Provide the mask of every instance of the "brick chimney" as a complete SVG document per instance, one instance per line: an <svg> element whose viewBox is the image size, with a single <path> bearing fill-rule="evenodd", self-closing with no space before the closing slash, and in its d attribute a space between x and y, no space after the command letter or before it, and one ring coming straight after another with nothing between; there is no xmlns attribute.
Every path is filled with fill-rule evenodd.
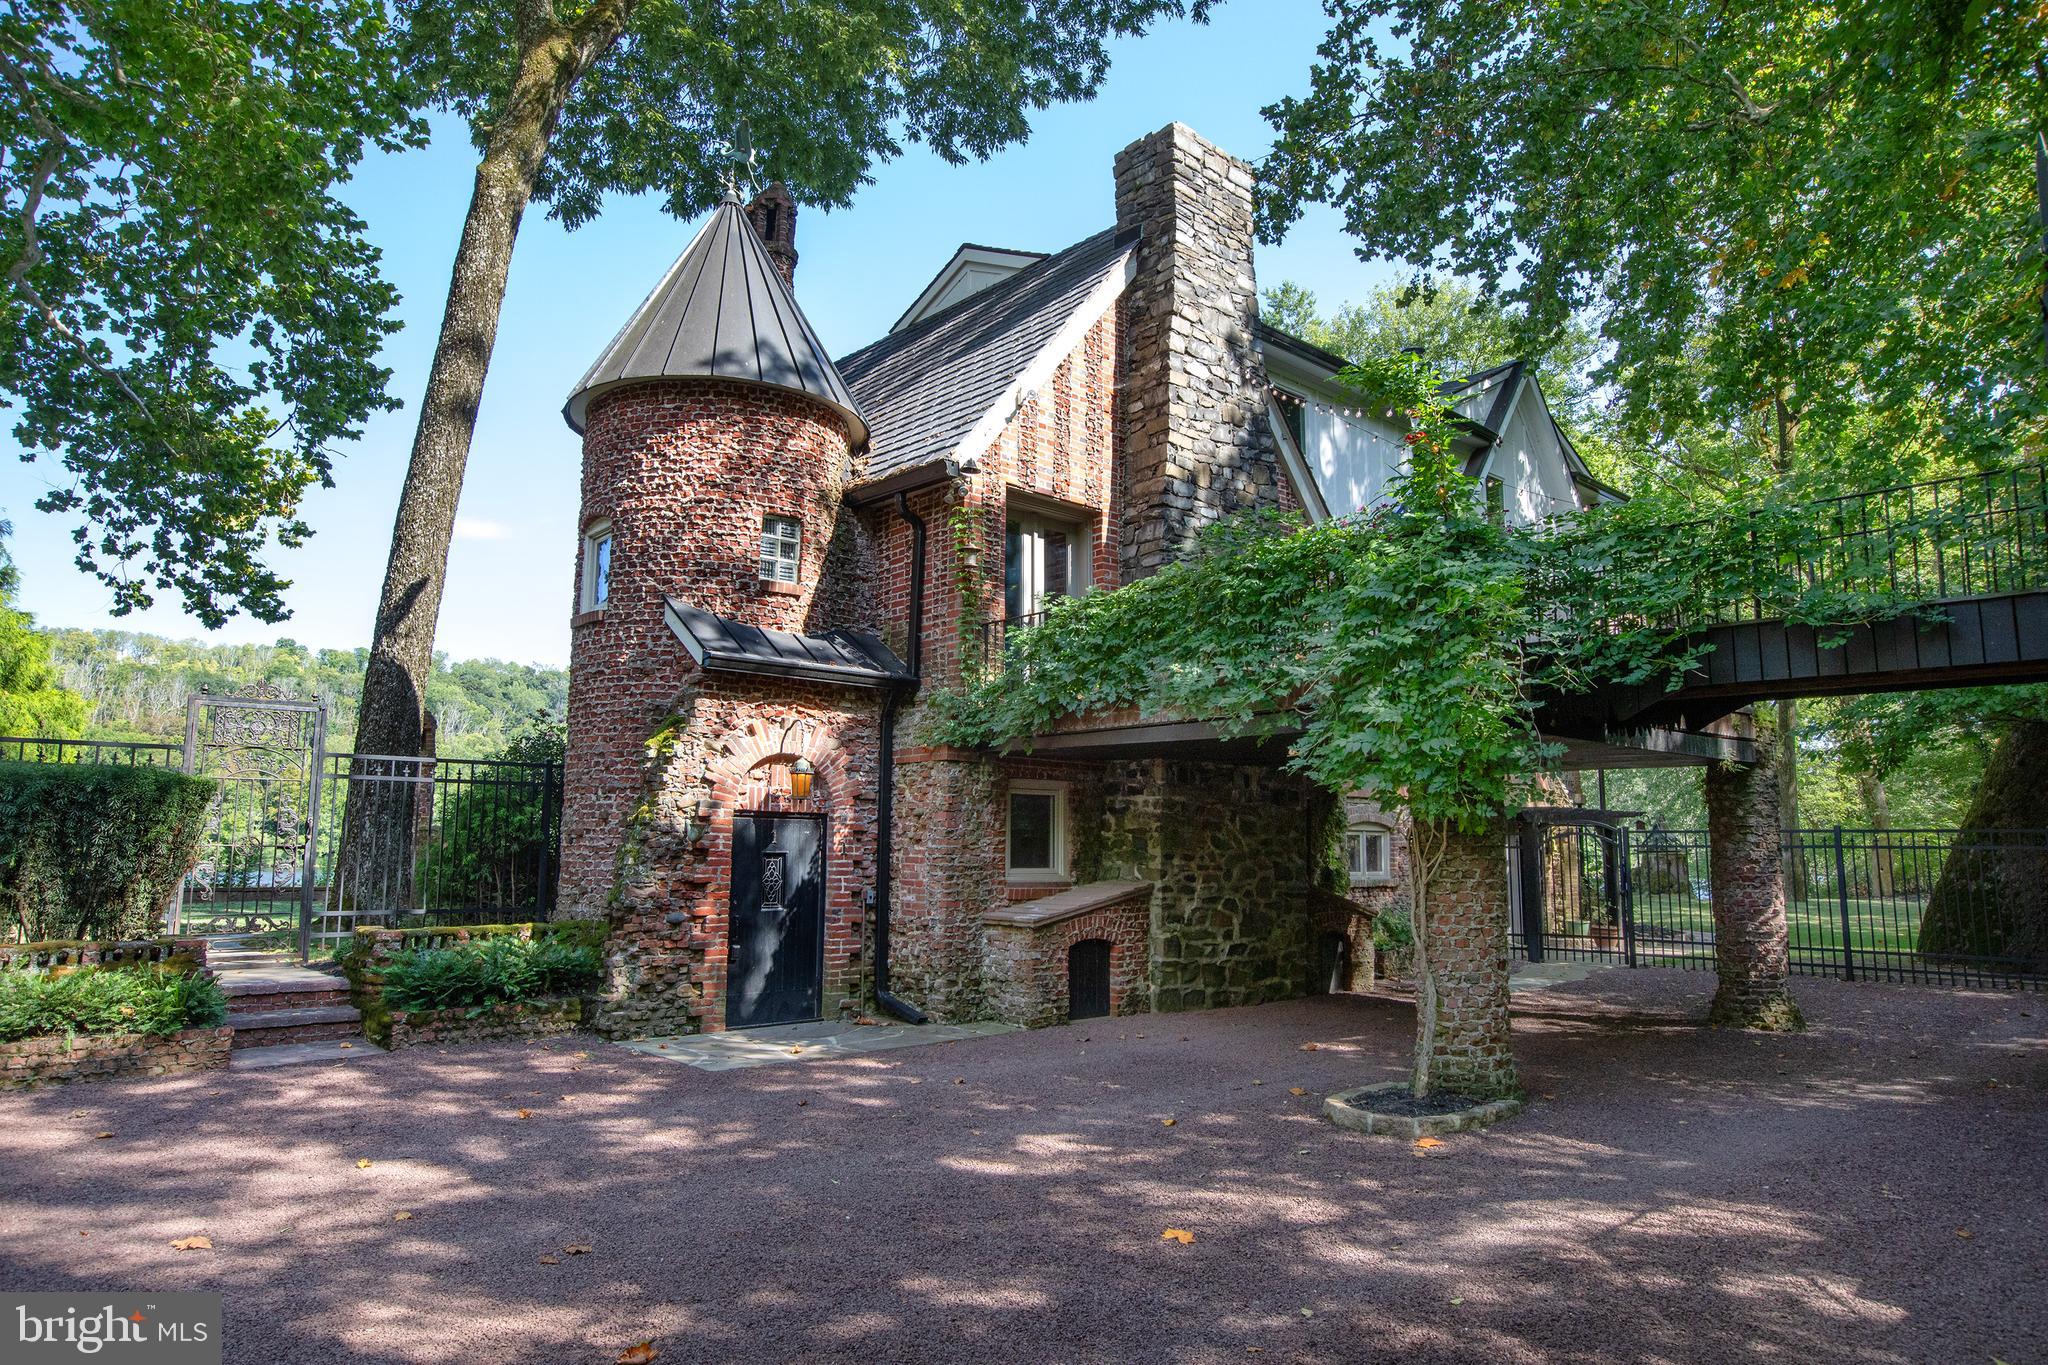
<svg viewBox="0 0 2048 1365"><path fill-rule="evenodd" d="M746 206L745 212L767 249L768 255L786 282L792 285L798 256L794 243L796 206L781 181L773 183Z"/></svg>
<svg viewBox="0 0 2048 1365"><path fill-rule="evenodd" d="M1202 527L1240 509L1279 505L1282 474L1266 414L1267 378L1252 337L1258 302L1253 265L1252 169L1177 122L1126 147L1114 162L1117 229L1140 232L1135 275L1125 295L1123 581L1142 577L1188 552Z"/></svg>

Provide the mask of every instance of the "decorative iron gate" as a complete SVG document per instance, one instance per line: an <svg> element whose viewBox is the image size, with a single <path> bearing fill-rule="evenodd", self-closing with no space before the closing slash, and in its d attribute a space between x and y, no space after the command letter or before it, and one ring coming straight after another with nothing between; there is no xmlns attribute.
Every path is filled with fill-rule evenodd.
<svg viewBox="0 0 2048 1365"><path fill-rule="evenodd" d="M218 783L196 865L183 882L171 916L172 933L243 933L296 927L302 959L308 951L315 891L314 832L319 826L319 775L325 740L326 705L260 692L237 696L196 695L188 701L183 771L212 778Z"/></svg>

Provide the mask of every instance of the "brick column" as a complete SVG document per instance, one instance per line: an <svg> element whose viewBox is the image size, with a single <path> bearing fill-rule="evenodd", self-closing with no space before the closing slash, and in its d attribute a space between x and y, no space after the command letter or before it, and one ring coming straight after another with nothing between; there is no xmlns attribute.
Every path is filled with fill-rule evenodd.
<svg viewBox="0 0 2048 1365"><path fill-rule="evenodd" d="M1716 938L1716 968L1719 980L1708 1018L1716 1025L1771 1030L1791 1030L1803 1027L1803 1019L1790 994L1775 736L1760 715L1755 747L1761 761L1751 766L1728 763L1709 766L1704 782L1709 829L1711 896Z"/></svg>
<svg viewBox="0 0 2048 1365"><path fill-rule="evenodd" d="M1424 1020L1418 1020L1417 1065L1428 1062L1432 1089L1487 1100L1520 1093L1511 1047L1509 1016L1509 903L1504 829L1497 823L1476 834L1450 832L1428 887L1422 935L1434 988L1434 1033L1425 1058ZM1418 1011L1428 1010L1429 987L1418 981Z"/></svg>

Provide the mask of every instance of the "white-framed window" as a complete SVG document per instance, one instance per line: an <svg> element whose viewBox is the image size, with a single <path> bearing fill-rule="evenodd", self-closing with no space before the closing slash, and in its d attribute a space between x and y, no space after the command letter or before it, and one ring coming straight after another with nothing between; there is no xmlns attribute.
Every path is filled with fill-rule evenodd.
<svg viewBox="0 0 2048 1365"><path fill-rule="evenodd" d="M1062 783L1015 781L1009 786L1006 828L1006 871L1010 881L1043 881L1064 880L1067 876L1067 791Z"/></svg>
<svg viewBox="0 0 2048 1365"><path fill-rule="evenodd" d="M599 520L590 524L584 531L580 601L581 610L590 611L602 609L608 601L613 545L613 532L609 520Z"/></svg>
<svg viewBox="0 0 2048 1365"><path fill-rule="evenodd" d="M1347 873L1354 885L1383 885L1391 882L1390 843L1391 832L1386 826L1369 823L1353 824L1346 832L1344 849Z"/></svg>
<svg viewBox="0 0 2048 1365"><path fill-rule="evenodd" d="M1025 622L1043 610L1048 598L1085 595L1089 586L1088 534L1080 524L1031 513L1011 513L1005 520L1005 618L1012 622Z"/></svg>
<svg viewBox="0 0 2048 1365"><path fill-rule="evenodd" d="M762 521L759 574L764 581L794 585L799 580L802 529L800 520L791 517L768 515Z"/></svg>

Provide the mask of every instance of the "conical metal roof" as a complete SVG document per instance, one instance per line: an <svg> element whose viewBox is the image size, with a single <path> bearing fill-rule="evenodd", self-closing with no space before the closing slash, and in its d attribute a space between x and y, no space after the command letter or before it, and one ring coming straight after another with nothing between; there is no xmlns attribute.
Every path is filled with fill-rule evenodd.
<svg viewBox="0 0 2048 1365"><path fill-rule="evenodd" d="M729 195L577 385L563 408L567 423L581 434L591 398L627 383L674 377L704 377L746 382L805 393L833 407L847 418L855 447L867 442L867 425L856 402L771 260L735 194Z"/></svg>

